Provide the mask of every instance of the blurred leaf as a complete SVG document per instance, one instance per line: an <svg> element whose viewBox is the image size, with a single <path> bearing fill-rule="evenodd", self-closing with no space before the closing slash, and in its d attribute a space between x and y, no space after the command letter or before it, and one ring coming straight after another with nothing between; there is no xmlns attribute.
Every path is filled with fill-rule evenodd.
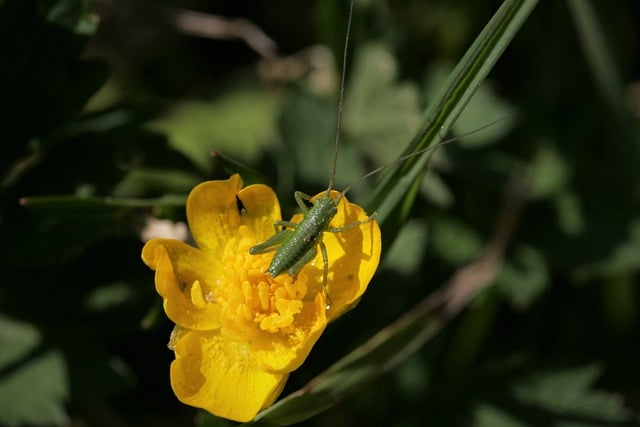
<svg viewBox="0 0 640 427"><path fill-rule="evenodd" d="M430 237L429 241L433 252L445 260L452 265L460 265L473 259L479 255L483 246L483 242L480 236L466 224L453 217L438 216L433 219L430 229Z"/></svg>
<svg viewBox="0 0 640 427"><path fill-rule="evenodd" d="M350 139L358 143L367 154L372 157L377 165L381 165L398 156L402 150L402 143L410 138L412 132L419 123L420 115L417 87L409 83L397 84L397 65L396 60L387 47L381 44L369 44L359 48L356 54L345 96L343 131Z"/></svg>
<svg viewBox="0 0 640 427"><path fill-rule="evenodd" d="M279 122L285 151L279 155L287 161L281 162L279 176L296 174L300 174L304 185L316 185L320 188L283 188L290 194L296 189L307 193L314 194L327 186L329 182L334 154L333 150L327 148L335 139L336 126L335 122L337 101L329 98L319 96L311 92L294 87L289 93L279 118ZM341 140L335 180L335 188L342 188L364 174L364 168L357 152L347 139Z"/></svg>
<svg viewBox="0 0 640 427"><path fill-rule="evenodd" d="M93 3L93 0L60 0L51 3L51 8L48 12L47 17L47 21L63 26L67 27L72 31L80 35L92 35L96 30L98 21L95 17L91 15Z"/></svg>
<svg viewBox="0 0 640 427"><path fill-rule="evenodd" d="M594 385L600 374L601 370L594 365L588 365L559 369L549 369L541 371L518 373L505 383L497 382L491 385L486 385L486 391L473 406L473 416L469 425L481 427L503 426L505 427L534 426L581 427L606 426L628 426L637 425L624 406L622 398L607 391L594 390Z"/></svg>
<svg viewBox="0 0 640 427"><path fill-rule="evenodd" d="M481 403L474 408L473 421L470 425L474 427L527 427L531 425L523 421L520 421L512 415L493 406L487 404Z"/></svg>
<svg viewBox="0 0 640 427"><path fill-rule="evenodd" d="M0 314L0 370L4 371L11 365L24 358L40 344L41 340L40 333L33 325L23 322L19 322Z"/></svg>
<svg viewBox="0 0 640 427"><path fill-rule="evenodd" d="M546 410L557 416L558 426L563 427L592 426L598 423L625 421L629 420L629 415L624 406L621 398L604 391L597 391L592 389L602 370L594 365L584 366L560 370L535 373L524 379L514 386L513 391L516 398L525 403Z"/></svg>
<svg viewBox="0 0 640 427"><path fill-rule="evenodd" d="M500 293L507 297L510 302L519 309L524 309L530 306L535 300L549 285L549 275L544 256L538 251L532 247L520 246L512 251L512 257L504 260L502 269L498 276L496 286Z"/></svg>
<svg viewBox="0 0 640 427"><path fill-rule="evenodd" d="M179 104L165 117L152 124L151 128L166 135L175 149L181 152L203 171L209 171L211 167L211 150L248 161L254 160L259 156L261 147L275 136L275 103L263 90L237 90L209 101L185 101Z"/></svg>
<svg viewBox="0 0 640 427"><path fill-rule="evenodd" d="M3 363L0 369L0 423L7 426L34 425L63 425L67 420L65 405L68 395L66 368L62 355L55 350L44 351L40 346L40 337L38 331L28 324L15 321L5 317L0 317L0 359Z"/></svg>
<svg viewBox="0 0 640 427"><path fill-rule="evenodd" d="M613 249L607 257L596 262L578 267L574 272L574 277L578 280L582 281L590 279L623 276L637 272L640 268L640 221L636 221L629 226L628 234L626 241L622 242Z"/></svg>
<svg viewBox="0 0 640 427"><path fill-rule="evenodd" d="M421 262L427 246L428 238L428 232L427 228L423 223L416 221L410 221L403 227L393 245L385 257L383 264L383 268L391 268L404 275L408 275L416 271Z"/></svg>
<svg viewBox="0 0 640 427"><path fill-rule="evenodd" d="M633 125L632 118L628 113L623 94L623 86L618 71L615 66L616 62L611 54L611 46L607 43L604 32L599 23L597 13L589 1L568 0L567 5L574 22L581 45L584 50L586 58L602 95L616 115L619 123L626 127L625 131L631 134L630 129Z"/></svg>
<svg viewBox="0 0 640 427"><path fill-rule="evenodd" d="M430 167L425 174L425 178L422 182L420 188L421 193L423 194L425 198L435 205L441 208L449 208L454 202L454 196L452 192L448 187L446 183L436 172L434 167Z"/></svg>
<svg viewBox="0 0 640 427"><path fill-rule="evenodd" d="M573 192L567 190L561 192L554 197L553 201L557 216L560 229L567 235L577 235L583 232L585 227L585 221L581 206L577 197Z"/></svg>
<svg viewBox="0 0 640 427"><path fill-rule="evenodd" d="M261 173L255 169L228 156L216 151L212 151L211 154L214 160L228 176L230 176L237 173L241 175L244 185L246 186L257 183L264 183L265 179Z"/></svg>
<svg viewBox="0 0 640 427"><path fill-rule="evenodd" d="M537 149L533 157L530 174L530 188L529 193L531 198L539 199L553 196L557 194L567 186L571 177L568 165L556 148L550 144L540 144L536 144Z"/></svg>
<svg viewBox="0 0 640 427"><path fill-rule="evenodd" d="M125 282L116 282L93 289L86 297L85 304L88 310L95 312L100 312L114 309L131 299L134 293L130 285Z"/></svg>

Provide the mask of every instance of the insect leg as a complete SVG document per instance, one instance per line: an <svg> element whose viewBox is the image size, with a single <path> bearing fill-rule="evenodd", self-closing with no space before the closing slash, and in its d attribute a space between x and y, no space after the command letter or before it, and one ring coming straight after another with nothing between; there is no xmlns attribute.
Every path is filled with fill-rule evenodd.
<svg viewBox="0 0 640 427"><path fill-rule="evenodd" d="M287 228L291 228L294 229L296 228L298 224L290 221L285 221L279 220L274 223L274 228L276 233L280 232ZM282 227L283 229L281 230L277 227Z"/></svg>
<svg viewBox="0 0 640 427"><path fill-rule="evenodd" d="M294 197L299 207L305 212L309 210L309 206L308 205L305 201L311 203L311 196L308 195L299 191L294 192Z"/></svg>
<svg viewBox="0 0 640 427"><path fill-rule="evenodd" d="M303 267L314 259L317 254L317 250L314 246L301 256L301 258L296 261L287 271L290 276L295 276Z"/></svg>
<svg viewBox="0 0 640 427"><path fill-rule="evenodd" d="M327 231L334 233L337 233L345 231L361 225L366 224L374 220L376 216L376 215L375 211L373 214L368 217L364 220L353 222L345 225L341 227L328 227Z"/></svg>
<svg viewBox="0 0 640 427"><path fill-rule="evenodd" d="M328 256L326 246L321 240L319 243L323 260L323 277L322 290L325 297L325 308L328 310L331 306L331 299L328 292L327 288L328 284Z"/></svg>
<svg viewBox="0 0 640 427"><path fill-rule="evenodd" d="M328 309L331 305L331 301L327 291L328 277L328 256L326 247L321 240L319 244L323 260L323 269L322 292L324 293L325 297L326 308ZM303 267L314 259L317 254L317 248L312 248L306 253L293 265L288 270L288 275L293 276L299 272Z"/></svg>
<svg viewBox="0 0 640 427"><path fill-rule="evenodd" d="M249 253L253 255L265 253L273 251L277 249L289 236L292 232L288 230L276 231L278 232L264 242L250 248Z"/></svg>

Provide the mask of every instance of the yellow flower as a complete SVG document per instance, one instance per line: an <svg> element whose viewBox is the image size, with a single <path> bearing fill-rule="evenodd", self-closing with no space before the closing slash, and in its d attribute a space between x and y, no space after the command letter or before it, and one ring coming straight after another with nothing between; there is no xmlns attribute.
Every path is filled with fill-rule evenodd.
<svg viewBox="0 0 640 427"><path fill-rule="evenodd" d="M323 264L320 253L293 278L286 273L272 279L266 272L274 253L250 255L249 248L264 241L274 234L274 222L281 219L280 208L274 192L265 185L251 185L243 189L240 175L233 175L227 180L204 182L193 189L187 201L187 217L191 231L199 249L172 239L152 239L142 249L142 259L155 273L156 290L164 298L164 311L176 325L169 344L176 354L170 370L172 388L179 400L186 404L204 409L218 416L239 421L250 421L260 410L271 405L282 390L289 373L301 365L328 323L352 307L363 294L378 265L381 250L380 231L375 221L338 233L323 233L329 260L328 289L331 305L327 310L322 286ZM363 209L343 198L331 226L338 227L367 218ZM295 215L291 220L298 223L303 216Z"/></svg>

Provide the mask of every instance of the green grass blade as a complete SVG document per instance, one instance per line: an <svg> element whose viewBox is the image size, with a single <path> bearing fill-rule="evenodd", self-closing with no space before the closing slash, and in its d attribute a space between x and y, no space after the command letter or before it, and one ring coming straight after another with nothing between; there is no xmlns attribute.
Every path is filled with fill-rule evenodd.
<svg viewBox="0 0 640 427"><path fill-rule="evenodd" d="M425 113L422 126L410 143L405 154L419 150L439 142L463 110L477 88L485 78L536 5L538 0L506 0L488 23L453 71L439 94ZM385 176L366 207L368 211L377 211L379 221L387 231L386 235L394 235L388 231L396 229L403 220L415 197L420 179L425 172L432 150L422 155L409 159Z"/></svg>
<svg viewBox="0 0 640 427"><path fill-rule="evenodd" d="M577 35L594 78L600 92L628 139L635 139L634 121L627 108L626 103L627 99L624 93L624 86L619 72L616 68L616 62L611 53L612 49L607 41L596 11L589 1L568 0L567 5L575 26Z"/></svg>
<svg viewBox="0 0 640 427"><path fill-rule="evenodd" d="M619 117L624 117L628 115L624 104L623 85L615 67L615 62L612 56L596 14L590 2L582 1L568 0L567 5L574 22L580 42L597 84L604 99Z"/></svg>

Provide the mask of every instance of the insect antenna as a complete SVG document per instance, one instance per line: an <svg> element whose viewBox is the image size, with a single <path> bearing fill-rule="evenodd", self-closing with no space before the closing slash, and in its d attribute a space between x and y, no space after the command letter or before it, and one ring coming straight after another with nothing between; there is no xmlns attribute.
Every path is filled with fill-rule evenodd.
<svg viewBox="0 0 640 427"><path fill-rule="evenodd" d="M350 37L352 17L354 5L354 1L350 0L347 24L347 26L342 61L342 67L340 81L340 85L338 107L336 122L336 129L335 144L332 168L329 183L327 190L327 194L328 196L333 187L337 163L340 139L340 131L343 108L344 91L346 75L346 65L348 53L349 37Z"/></svg>
<svg viewBox="0 0 640 427"><path fill-rule="evenodd" d="M350 184L341 192L337 199L338 201L343 197L355 186L372 176L390 167L400 163L415 156L419 155L431 150L434 150L441 147L483 130L512 117L516 114L512 113L497 119L480 127L473 130L440 142L436 144L410 153L402 156L388 163L374 169Z"/></svg>

